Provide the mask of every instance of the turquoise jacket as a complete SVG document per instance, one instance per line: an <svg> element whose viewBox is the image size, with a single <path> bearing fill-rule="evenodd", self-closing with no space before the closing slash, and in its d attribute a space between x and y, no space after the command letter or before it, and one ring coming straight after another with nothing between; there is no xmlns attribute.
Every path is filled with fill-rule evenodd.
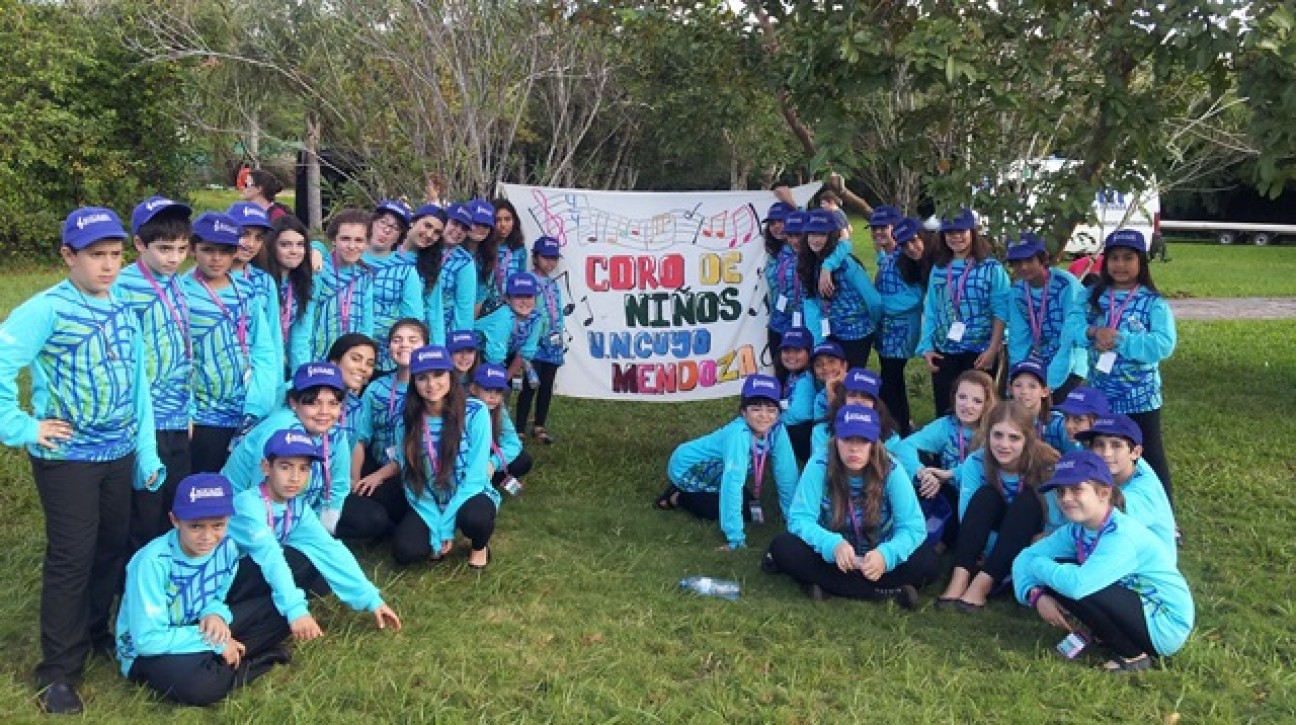
<svg viewBox="0 0 1296 725"><path fill-rule="evenodd" d="M946 266L939 266L932 269L924 302L922 326L916 354L921 355L931 351L954 354L986 351L992 336L993 321L997 319L1008 325L1010 303L1010 280L1002 265L997 260L989 258L977 263L965 272L967 260L954 259ZM949 334L956 319L964 324L966 330L959 341L949 340Z"/></svg>
<svg viewBox="0 0 1296 725"><path fill-rule="evenodd" d="M1146 412L1162 407L1162 383L1159 367L1161 361L1170 357L1178 343L1175 321L1168 303L1159 295L1141 286L1132 291L1113 292L1099 297L1099 312L1095 313L1089 306L1085 308L1086 319L1072 322L1071 337L1084 346L1089 356L1089 385L1103 392L1108 398L1112 412L1126 414ZM1114 326L1117 330L1115 363L1109 373L1097 369L1101 354L1086 335L1087 326L1104 327ZM1112 320L1112 314L1119 314L1119 320Z"/></svg>
<svg viewBox="0 0 1296 725"><path fill-rule="evenodd" d="M336 424L325 436L310 436L312 440L324 452L325 460L313 462L310 479L306 490L298 497L318 514L326 509L341 510L350 491L351 447L344 429ZM290 430L307 433L296 415L290 408L280 408L253 428L239 443L220 472L230 480L237 494L257 486L264 478L260 466L264 456L264 446L269 437L279 430Z"/></svg>
<svg viewBox="0 0 1296 725"><path fill-rule="evenodd" d="M142 335L145 368L157 431L187 430L190 423L190 412L193 404L191 379L193 370L190 352L188 304L180 287L179 275L163 275L144 270L142 261L123 268L111 292L129 305L137 317Z"/></svg>
<svg viewBox="0 0 1296 725"><path fill-rule="evenodd" d="M233 428L241 426L245 418L262 419L276 407L281 380L282 359L276 356L273 331L263 313L264 300L259 299L253 284L241 275L232 275L227 286L215 291L215 299L193 273L182 275L181 283L190 311L194 374L193 379L194 408L191 419L198 425Z"/></svg>
<svg viewBox="0 0 1296 725"><path fill-rule="evenodd" d="M1008 361L1010 367L1031 357L1038 358L1046 368L1047 387L1056 390L1063 386L1070 375L1086 378L1088 371L1088 359L1083 338L1073 339L1077 325L1083 326L1088 289L1066 270L1050 269L1048 280L1043 288L1034 288L1021 279L1012 285L1007 330ZM1035 328L1038 324L1041 333L1036 339ZM1042 296L1047 293L1047 303L1042 302Z"/></svg>

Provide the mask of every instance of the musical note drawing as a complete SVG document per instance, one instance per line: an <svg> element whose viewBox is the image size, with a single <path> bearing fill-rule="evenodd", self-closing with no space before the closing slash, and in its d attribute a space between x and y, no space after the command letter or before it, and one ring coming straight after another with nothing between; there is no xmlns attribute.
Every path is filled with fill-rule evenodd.
<svg viewBox="0 0 1296 725"><path fill-rule="evenodd" d="M580 300L585 306L589 314L589 317L583 321L583 326L587 327L591 326L594 321L594 312L588 300L588 296L584 296Z"/></svg>
<svg viewBox="0 0 1296 725"><path fill-rule="evenodd" d="M562 313L564 317L570 316L575 310L575 299L570 287L569 271L564 270L556 279L557 282L561 283L566 292L566 299L569 301L563 306Z"/></svg>

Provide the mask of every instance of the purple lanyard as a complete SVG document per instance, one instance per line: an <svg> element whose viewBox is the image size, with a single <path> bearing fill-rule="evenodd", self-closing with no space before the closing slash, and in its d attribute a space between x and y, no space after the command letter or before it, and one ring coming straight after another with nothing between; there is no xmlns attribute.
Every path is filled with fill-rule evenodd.
<svg viewBox="0 0 1296 725"><path fill-rule="evenodd" d="M946 265L945 275L946 279L946 293L951 302L953 311L953 316L955 320L961 320L959 307L964 295L965 288L967 280L974 266L969 260L964 260L964 268L960 275L959 281L956 288L953 287L952 276L950 269L950 265Z"/></svg>
<svg viewBox="0 0 1296 725"><path fill-rule="evenodd" d="M142 275L151 286L163 303L173 320L181 329L185 339L186 347L186 359L192 359L192 342L190 332L187 306L183 304L181 296L178 292L174 295L179 306L174 306L169 298L147 266L140 260L136 264ZM168 282L168 287L175 293L175 277L174 274Z"/></svg>
<svg viewBox="0 0 1296 725"><path fill-rule="evenodd" d="M1104 534L1115 528L1110 521L1112 515L1110 509L1098 530L1092 543L1086 546L1084 539L1083 526L1076 526L1073 530L1073 542L1075 547L1078 563L1083 564L1092 555Z"/></svg>
<svg viewBox="0 0 1296 725"><path fill-rule="evenodd" d="M779 279L782 280L786 275L791 260L795 259L795 255L787 255L778 262L777 273ZM793 291L794 300L800 299L800 281L794 270L790 278Z"/></svg>
<svg viewBox="0 0 1296 725"><path fill-rule="evenodd" d="M769 452L769 446L760 446L754 438L751 447L751 453L754 482L754 497L759 500L762 488L762 484L764 472L764 465Z"/></svg>
<svg viewBox="0 0 1296 725"><path fill-rule="evenodd" d="M555 286L551 280L547 280L542 284L542 288L553 329L556 331L558 320L558 309Z"/></svg>
<svg viewBox="0 0 1296 725"><path fill-rule="evenodd" d="M283 536L279 536L275 530L272 501L268 493L267 483L263 482L260 487L260 493L266 508L266 518L268 526L278 541L282 544L291 532L292 522L292 511L291 502L285 502L285 511L283 519Z"/></svg>
<svg viewBox="0 0 1296 725"><path fill-rule="evenodd" d="M1041 291L1041 300L1038 319L1034 308L1029 283L1024 283L1023 291L1034 345L1039 346L1042 335L1044 325L1047 319L1047 308L1050 296L1049 291L1051 280L1051 270L1046 273L1046 280Z"/></svg>
<svg viewBox="0 0 1296 725"><path fill-rule="evenodd" d="M332 475L331 470L331 460L329 440L329 436L327 432L322 436L323 462L323 474L325 482L324 498L326 506L331 502Z"/></svg>
<svg viewBox="0 0 1296 725"><path fill-rule="evenodd" d="M246 313L238 316L234 319L236 339L245 358L250 358L250 350L248 342L247 325L247 317ZM204 279L195 271L192 276L206 291L213 302L220 310L223 317L231 317L231 311L221 301L216 293ZM236 296L238 311L243 312L243 301L236 283L231 279L230 283Z"/></svg>
<svg viewBox="0 0 1296 725"><path fill-rule="evenodd" d="M513 249L507 248L500 250L503 257L502 262L498 267L495 274L496 278L497 289L502 292L505 288L507 277L513 254Z"/></svg>
<svg viewBox="0 0 1296 725"><path fill-rule="evenodd" d="M295 301L292 284L290 280L286 280L283 290L283 296L284 300L281 306L280 316L281 334L286 342L289 336L289 331L293 315L293 309Z"/></svg>
<svg viewBox="0 0 1296 725"><path fill-rule="evenodd" d="M387 406L389 419L394 416L396 400L397 388L399 381L393 377L388 397Z"/></svg>
<svg viewBox="0 0 1296 725"><path fill-rule="evenodd" d="M955 419L955 423L957 427L956 432L958 452L958 458L960 463L964 461L966 457L966 446L965 435L962 423Z"/></svg>
<svg viewBox="0 0 1296 725"><path fill-rule="evenodd" d="M353 273L351 279L347 282L345 296L339 295L339 307L343 333L350 332L349 323L352 306L352 301L356 279L356 273ZM341 283L341 269L336 251L333 254L334 271L339 283Z"/></svg>
<svg viewBox="0 0 1296 725"><path fill-rule="evenodd" d="M857 510L855 507L854 500L848 492L848 510L851 521L852 528L856 536L856 544L861 545L865 543L861 519L863 516L857 516Z"/></svg>
<svg viewBox="0 0 1296 725"><path fill-rule="evenodd" d="M425 452L427 456L432 473L432 478L435 479L437 475L439 467L439 461L438 457L430 429L430 427L425 418L423 435Z"/></svg>
<svg viewBox="0 0 1296 725"><path fill-rule="evenodd" d="M1120 322L1126 309L1137 295L1137 288L1130 291L1121 305L1116 308L1115 299L1115 290L1109 290L1108 295L1108 327L1116 330Z"/></svg>

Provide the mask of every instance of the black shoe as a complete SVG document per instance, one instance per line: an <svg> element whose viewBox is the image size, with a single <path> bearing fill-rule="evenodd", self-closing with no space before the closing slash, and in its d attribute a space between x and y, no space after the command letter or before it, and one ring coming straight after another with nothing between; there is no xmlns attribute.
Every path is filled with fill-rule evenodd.
<svg viewBox="0 0 1296 725"><path fill-rule="evenodd" d="M93 641L91 647L91 655L102 657L110 662L115 662L117 655L115 640L110 637L106 639L99 638Z"/></svg>
<svg viewBox="0 0 1296 725"><path fill-rule="evenodd" d="M762 572L770 574L778 574L782 572L780 568L770 553L767 552L762 558L759 565Z"/></svg>
<svg viewBox="0 0 1296 725"><path fill-rule="evenodd" d="M806 595L813 601L820 602L831 598L832 595L824 591L820 585L816 584L809 584L805 586Z"/></svg>
<svg viewBox="0 0 1296 725"><path fill-rule="evenodd" d="M919 595L917 589L911 585L904 585L886 592L889 598L903 608L907 610L916 610L919 602Z"/></svg>
<svg viewBox="0 0 1296 725"><path fill-rule="evenodd" d="M41 707L47 714L64 715L77 714L83 712L83 702L73 687L69 683L58 682L50 685L39 694L38 699Z"/></svg>
<svg viewBox="0 0 1296 725"><path fill-rule="evenodd" d="M291 663L291 652L287 647L281 646L277 646L253 656L249 661L249 669L268 669L275 665L287 665Z"/></svg>

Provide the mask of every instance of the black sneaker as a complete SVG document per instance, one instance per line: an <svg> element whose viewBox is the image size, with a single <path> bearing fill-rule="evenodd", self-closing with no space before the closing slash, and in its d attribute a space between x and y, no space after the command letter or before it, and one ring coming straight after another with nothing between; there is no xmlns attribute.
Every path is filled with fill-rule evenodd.
<svg viewBox="0 0 1296 725"><path fill-rule="evenodd" d="M777 574L781 573L781 570L777 563L769 552L766 552L760 562L760 570L765 573L772 574Z"/></svg>
<svg viewBox="0 0 1296 725"><path fill-rule="evenodd" d="M903 585L895 590L892 598L898 605L907 610L913 610L917 609L919 601L919 595L917 589L911 585Z"/></svg>
<svg viewBox="0 0 1296 725"><path fill-rule="evenodd" d="M817 584L809 584L805 586L806 595L813 601L820 602L831 598L832 595L823 590L821 586Z"/></svg>
<svg viewBox="0 0 1296 725"><path fill-rule="evenodd" d="M83 712L83 702L71 684L60 682L52 684L39 693L38 699L41 707L47 714L62 715L77 714Z"/></svg>

